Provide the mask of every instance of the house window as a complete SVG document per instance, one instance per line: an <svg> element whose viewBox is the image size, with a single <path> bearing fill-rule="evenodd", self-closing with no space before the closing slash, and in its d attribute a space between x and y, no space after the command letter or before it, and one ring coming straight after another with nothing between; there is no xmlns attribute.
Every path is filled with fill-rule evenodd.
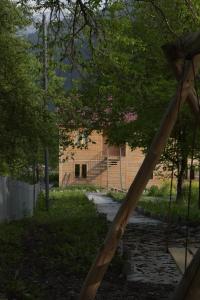
<svg viewBox="0 0 200 300"><path fill-rule="evenodd" d="M82 164L82 178L87 178L87 165L86 164Z"/></svg>
<svg viewBox="0 0 200 300"><path fill-rule="evenodd" d="M83 165L77 164L75 164L75 178L81 178L79 177L86 178L87 178L87 164L81 164Z"/></svg>
<svg viewBox="0 0 200 300"><path fill-rule="evenodd" d="M80 176L80 164L75 164L75 178L79 178Z"/></svg>

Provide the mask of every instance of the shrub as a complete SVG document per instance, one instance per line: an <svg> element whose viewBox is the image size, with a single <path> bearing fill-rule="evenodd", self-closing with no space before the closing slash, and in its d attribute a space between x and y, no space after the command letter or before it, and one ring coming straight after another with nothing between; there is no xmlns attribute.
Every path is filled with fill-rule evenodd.
<svg viewBox="0 0 200 300"><path fill-rule="evenodd" d="M113 200L121 202L125 197L126 193L121 192L117 192L109 191L107 194L107 196L112 198Z"/></svg>
<svg viewBox="0 0 200 300"><path fill-rule="evenodd" d="M59 183L59 173L57 172L53 172L49 174L49 182L53 184L54 186L58 187Z"/></svg>
<svg viewBox="0 0 200 300"><path fill-rule="evenodd" d="M147 190L147 194L148 196L157 197L169 197L170 193L170 183L171 185L170 181L166 181L159 187L155 185L153 185ZM174 196L176 192L176 188L174 184L173 185L172 189L172 193Z"/></svg>
<svg viewBox="0 0 200 300"><path fill-rule="evenodd" d="M198 203L199 193L199 187L198 183L194 181L193 183L192 181L191 197L191 204L196 204ZM188 201L189 191L189 184L188 182L184 185L183 190L183 198L184 202L187 202Z"/></svg>
<svg viewBox="0 0 200 300"><path fill-rule="evenodd" d="M147 195L150 196L154 197L158 196L159 192L159 190L158 186L154 185L152 185L149 189Z"/></svg>

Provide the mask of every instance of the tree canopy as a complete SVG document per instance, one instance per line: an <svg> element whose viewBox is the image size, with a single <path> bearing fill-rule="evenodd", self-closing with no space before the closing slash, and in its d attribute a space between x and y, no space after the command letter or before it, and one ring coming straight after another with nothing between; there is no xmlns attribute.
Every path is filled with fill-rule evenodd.
<svg viewBox="0 0 200 300"><path fill-rule="evenodd" d="M199 6L198 1L189 2L177 1L170 2L162 1L135 1L131 3L122 1L117 1L107 6L106 14L101 18L101 25L105 34L95 40L95 49L88 59L84 55L79 59L81 79L75 82L74 89L69 100L72 106L76 102L74 109L77 127L102 130L107 134L109 142L120 145L126 142L132 147L140 147L147 150L170 100L174 93L177 82L165 58L161 48L164 44L181 36L192 30L198 30L199 20L198 16ZM184 164L184 172L182 172L183 164L192 154L192 134L194 126L194 117L186 106L180 112L177 124L172 134L172 138L176 144L174 148L170 139L161 160L168 167L175 163L176 175L184 176L188 165ZM70 115L64 115L67 127L70 127L71 121ZM199 147L198 142L195 146L197 156ZM87 30L83 34L88 35Z"/></svg>
<svg viewBox="0 0 200 300"><path fill-rule="evenodd" d="M31 52L31 45L20 35L20 31L28 22L23 13L15 4L7 0L3 0L0 4L0 11L1 16L0 21L0 57L1 61L0 78L0 114L1 118L0 129L0 139L1 147L0 151L1 173L8 173L13 175L17 175L19 170L26 166L26 168L41 158L41 150L46 145L52 145L55 138L55 120L51 113L47 112L44 106L44 94L41 84L42 77L41 72L41 64Z"/></svg>
<svg viewBox="0 0 200 300"><path fill-rule="evenodd" d="M14 163L16 157L25 157L32 160L31 149L36 154L39 148L58 140L58 124L60 124L61 142L64 146L70 145L70 131L74 129L83 128L89 133L93 130L104 130L110 142L118 145L128 142L131 147L141 147L148 150L150 142L158 127L161 117L176 86L176 82L161 50L162 45L189 31L198 30L200 5L198 0L190 1L177 0L172 2L162 0L130 1L107 1L103 3L97 0L84 1L19 0L14 4L8 0L2 0L1 5L2 21L0 43L3 66L0 72L3 79L1 83L2 105L3 109L2 113L1 136L3 141L1 155L4 162L8 163L11 156ZM53 46L55 51L52 55L62 60L77 71L78 76L74 79L72 88L68 91L64 90L61 81L54 75L54 70L48 74L51 82L48 94L49 99L56 103L58 114L50 113L45 110L43 104L44 93L41 88L41 65L34 55L30 53L30 46L18 33L20 28L27 24L27 19L24 15L30 16L34 13L49 13L49 47ZM192 126L192 119L188 111L185 107L180 114L184 116L173 133L173 138L181 135L175 135L176 131L183 132ZM163 156L164 161L173 160L169 143ZM191 135L187 134L187 141L182 142L176 139L180 146L191 142ZM184 153L186 148L188 157L191 152L191 147L184 147Z"/></svg>

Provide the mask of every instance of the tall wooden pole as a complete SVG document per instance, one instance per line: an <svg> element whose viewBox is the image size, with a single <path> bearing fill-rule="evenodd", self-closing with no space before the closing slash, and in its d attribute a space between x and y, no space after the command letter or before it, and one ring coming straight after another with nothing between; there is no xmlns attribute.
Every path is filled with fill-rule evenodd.
<svg viewBox="0 0 200 300"><path fill-rule="evenodd" d="M107 144L107 191L109 188L109 149Z"/></svg>
<svg viewBox="0 0 200 300"><path fill-rule="evenodd" d="M198 207L200 211L200 158L199 156L198 168ZM200 155L200 149L199 151L199 155Z"/></svg>
<svg viewBox="0 0 200 300"><path fill-rule="evenodd" d="M47 99L46 99L48 87L48 69L47 50L47 28L46 17L44 13L43 18L43 53L44 51L43 60L43 64L44 82L44 93L45 91L44 100L44 104L46 110L47 108ZM45 163L45 196L46 210L49 210L49 155L48 146L47 148L46 146L44 155Z"/></svg>
<svg viewBox="0 0 200 300"><path fill-rule="evenodd" d="M176 121L180 105L184 102L193 84L194 77L193 72L192 63L188 62L185 66L182 77L179 83L175 97L171 101L161 123L160 128L154 138L148 153L145 158L133 182L130 187L125 199L120 208L111 226L104 243L99 252L88 274L81 291L80 300L92 300L94 299L98 288L107 269L110 262L113 257L120 239L123 234L130 215L135 208L140 197L147 184L150 177L162 153ZM194 59L195 70L197 73L200 63L200 56L196 55Z"/></svg>
<svg viewBox="0 0 200 300"><path fill-rule="evenodd" d="M119 147L120 161L120 182L121 190L123 190L122 176L122 164L121 157L122 159L121 150L121 146Z"/></svg>

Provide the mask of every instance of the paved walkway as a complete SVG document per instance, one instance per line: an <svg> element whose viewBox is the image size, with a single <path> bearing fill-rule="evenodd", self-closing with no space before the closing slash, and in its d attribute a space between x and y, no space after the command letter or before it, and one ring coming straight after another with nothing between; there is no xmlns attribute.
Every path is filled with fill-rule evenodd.
<svg viewBox="0 0 200 300"><path fill-rule="evenodd" d="M96 205L98 212L101 213L106 214L107 218L108 221L112 222L121 204L117 202L112 200L112 198L107 196L103 193L98 193L88 192L87 195L88 199L93 201ZM161 221L150 218L148 218L134 211L130 218L129 219L128 224L140 224L157 225L162 223Z"/></svg>
<svg viewBox="0 0 200 300"><path fill-rule="evenodd" d="M162 222L142 215L134 211L131 216L123 238L123 247L128 254L129 259L126 265L126 272L128 281L152 283L153 284L167 284L176 285L182 277L174 262L170 254L166 253L165 238L165 230L166 224ZM88 199L94 202L96 205L98 212L106 215L108 221L112 221L114 218L119 208L120 204L112 200L112 198L108 197L104 194L100 193L87 193Z"/></svg>

